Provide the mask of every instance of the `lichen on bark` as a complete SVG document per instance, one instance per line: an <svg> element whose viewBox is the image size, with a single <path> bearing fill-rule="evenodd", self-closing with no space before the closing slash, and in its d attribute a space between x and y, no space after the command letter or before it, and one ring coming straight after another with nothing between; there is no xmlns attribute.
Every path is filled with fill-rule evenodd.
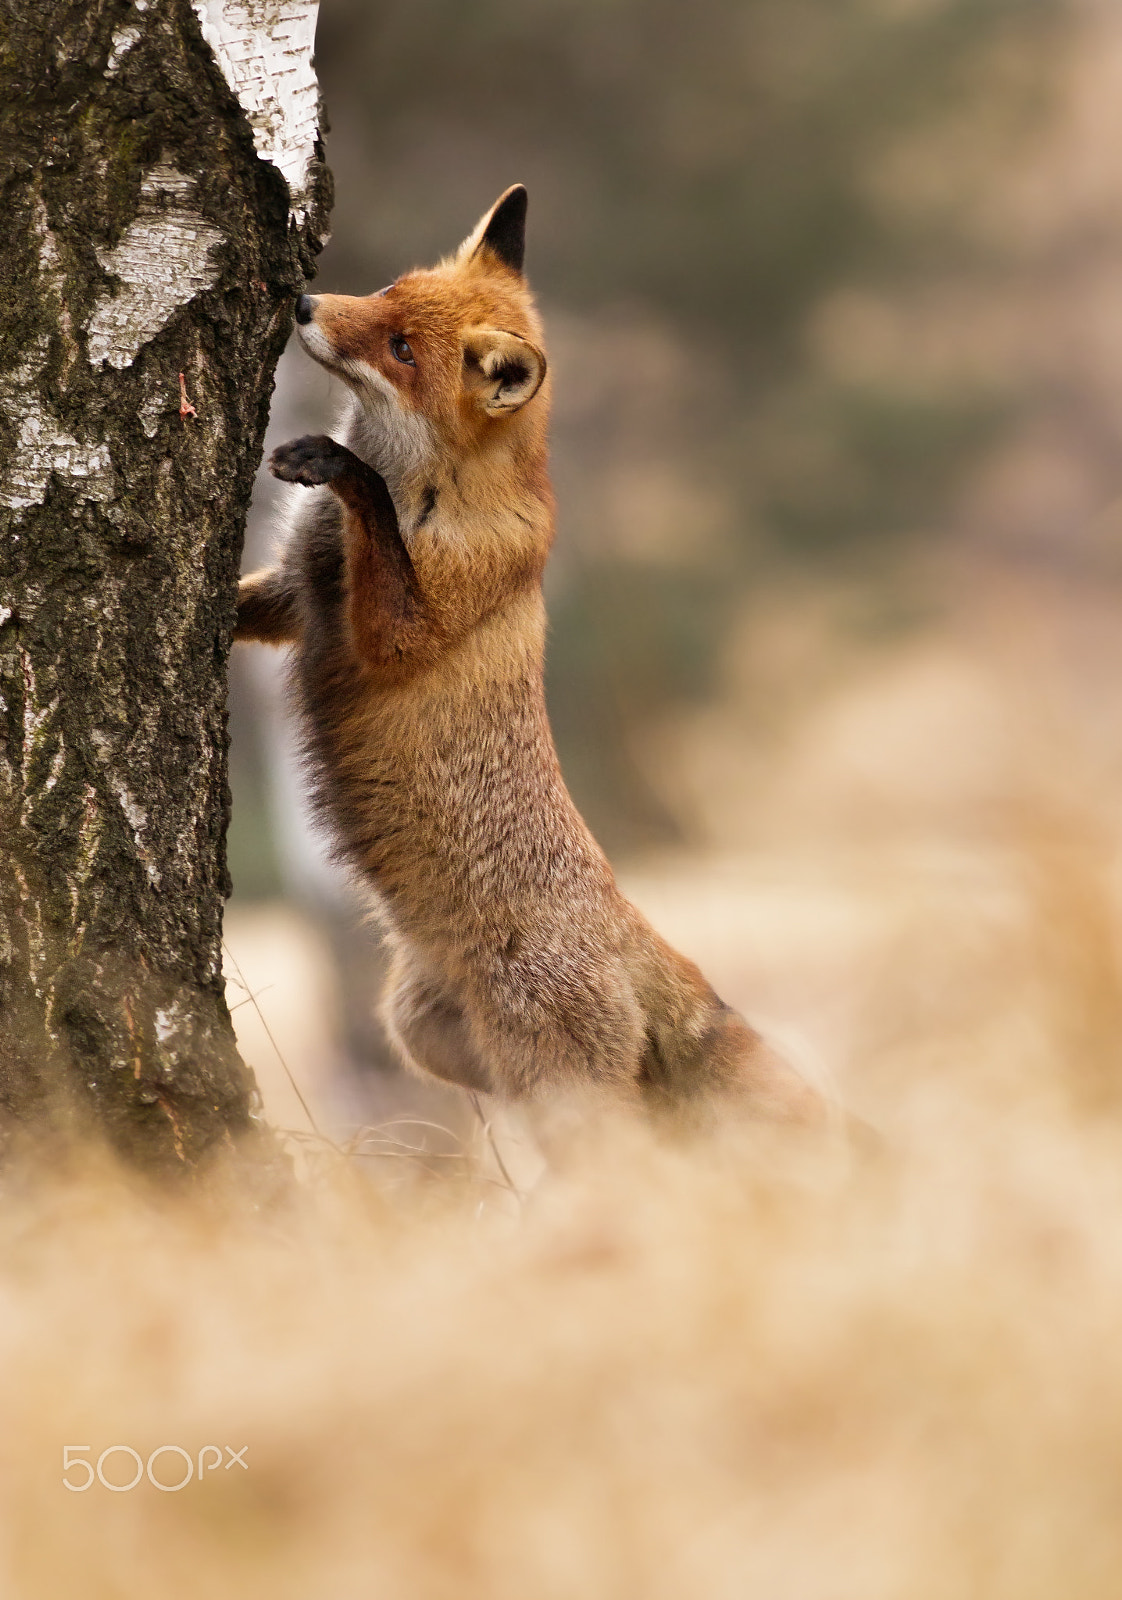
<svg viewBox="0 0 1122 1600"><path fill-rule="evenodd" d="M227 816L225 681L244 519L266 423L273 371L326 226L330 181L316 144L297 203L217 61L190 0L2 0L0 7L0 165L6 226L0 242L0 1022L0 1111L19 1122L89 1120L141 1161L190 1164L251 1124L254 1084L238 1056L223 996L221 938ZM254 0L254 23L287 18L310 7ZM181 415L180 372L195 414Z"/></svg>

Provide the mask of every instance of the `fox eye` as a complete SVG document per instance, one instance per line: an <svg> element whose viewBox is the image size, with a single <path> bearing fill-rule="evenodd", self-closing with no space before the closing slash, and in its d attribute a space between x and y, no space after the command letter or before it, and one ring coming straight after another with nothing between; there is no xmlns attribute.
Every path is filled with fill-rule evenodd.
<svg viewBox="0 0 1122 1600"><path fill-rule="evenodd" d="M415 365L415 361L409 344L402 336L396 336L390 340L391 351L396 359L403 364Z"/></svg>

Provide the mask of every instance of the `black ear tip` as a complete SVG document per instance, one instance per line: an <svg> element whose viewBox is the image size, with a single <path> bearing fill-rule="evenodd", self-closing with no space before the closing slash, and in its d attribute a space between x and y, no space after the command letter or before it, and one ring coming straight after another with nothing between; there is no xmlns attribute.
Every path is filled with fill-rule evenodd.
<svg viewBox="0 0 1122 1600"><path fill-rule="evenodd" d="M489 247L505 265L520 273L523 268L525 245L525 227L528 205L528 193L524 185L516 184L507 190L496 205L480 243Z"/></svg>

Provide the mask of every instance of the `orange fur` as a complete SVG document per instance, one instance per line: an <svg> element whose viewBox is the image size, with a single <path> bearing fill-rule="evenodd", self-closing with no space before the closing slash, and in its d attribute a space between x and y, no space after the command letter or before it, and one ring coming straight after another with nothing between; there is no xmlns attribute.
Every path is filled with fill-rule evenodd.
<svg viewBox="0 0 1122 1600"><path fill-rule="evenodd" d="M563 784L547 718L542 683L545 619L540 580L553 536L553 502L547 468L549 387L541 324L520 266L526 191L516 187L503 195L456 254L431 269L409 272L377 295L301 297L296 314L308 353L345 379L355 398L342 445L321 437L282 447L272 462L277 475L318 487L295 524L279 568L242 580L238 637L293 644L293 674L317 800L343 855L374 891L395 953L383 1012L389 1031L407 1063L455 1082L514 1098L590 1084L629 1097L677 1103L732 1092L761 1115L814 1120L818 1098L713 991L694 965L669 948L624 897Z"/></svg>

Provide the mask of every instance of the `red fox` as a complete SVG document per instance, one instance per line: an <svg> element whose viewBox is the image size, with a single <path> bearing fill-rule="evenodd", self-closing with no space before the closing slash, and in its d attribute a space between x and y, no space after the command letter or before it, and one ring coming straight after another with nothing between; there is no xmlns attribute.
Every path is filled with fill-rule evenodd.
<svg viewBox="0 0 1122 1600"><path fill-rule="evenodd" d="M638 1102L683 1105L731 1095L751 1111L779 1120L819 1121L823 1102L628 902L564 786L543 696L544 608L540 581L553 537L554 502L546 465L550 383L539 316L523 274L527 192L520 184L505 191L454 255L366 297L301 294L294 309L300 342L352 395L342 441L312 435L279 447L270 458L274 476L314 490L300 508L278 565L241 580L235 638L292 646L292 675L317 806L344 857L373 890L393 953L382 1016L405 1064L467 1088L519 1100L586 1085Z"/></svg>

